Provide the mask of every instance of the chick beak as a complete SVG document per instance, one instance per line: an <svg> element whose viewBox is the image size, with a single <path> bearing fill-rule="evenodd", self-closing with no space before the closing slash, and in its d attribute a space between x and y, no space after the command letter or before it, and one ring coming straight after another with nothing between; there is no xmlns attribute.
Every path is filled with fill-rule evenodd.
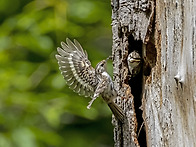
<svg viewBox="0 0 196 147"><path fill-rule="evenodd" d="M132 63L135 62L140 62L142 60L139 58L132 58L128 61Z"/></svg>

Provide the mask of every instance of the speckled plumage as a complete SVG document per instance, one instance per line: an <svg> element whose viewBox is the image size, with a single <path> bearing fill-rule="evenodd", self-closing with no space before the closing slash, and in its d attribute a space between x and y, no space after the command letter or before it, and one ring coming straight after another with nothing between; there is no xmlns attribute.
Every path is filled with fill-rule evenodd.
<svg viewBox="0 0 196 147"><path fill-rule="evenodd" d="M72 42L67 38L66 40L67 44L63 42L61 42L61 47L62 48L58 47L57 50L59 54L56 55L56 59L58 60L59 68L66 81L68 86L75 92L79 94L87 97L91 97L92 99L87 107L89 110L94 100L101 95L104 100L108 105L115 116L116 118L122 122L124 118L123 110L112 101L117 97L117 93L115 89L114 88L113 82L110 76L106 71L106 60L102 60L102 61L98 63L95 69L92 67L87 55L86 51L84 51L78 41L74 40L74 43Z"/></svg>
<svg viewBox="0 0 196 147"><path fill-rule="evenodd" d="M132 78L133 77L134 77L140 72L141 68L141 58L138 52L134 51L132 52L128 55L127 61L128 65L128 67Z"/></svg>

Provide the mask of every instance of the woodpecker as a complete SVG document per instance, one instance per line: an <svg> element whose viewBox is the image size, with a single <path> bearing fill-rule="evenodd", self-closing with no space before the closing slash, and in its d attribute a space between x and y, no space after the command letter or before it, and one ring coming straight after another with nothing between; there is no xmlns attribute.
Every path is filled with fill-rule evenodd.
<svg viewBox="0 0 196 147"><path fill-rule="evenodd" d="M114 83L113 83L112 79L106 70L107 59L102 61L97 64L95 69L91 66L91 62L88 59L88 55L86 51L85 51L77 40L74 40L74 42L67 38L65 44L65 42L61 42L61 47L57 47L57 51L59 54L55 55L59 65L59 68L69 88L80 95L87 97L91 97L92 99L87 107L89 109L94 101L97 97L101 96L103 99L107 104L116 118L118 120L122 122L123 122L124 118L124 114L122 109L117 105L114 103L114 99L117 98L117 92L114 87Z"/></svg>
<svg viewBox="0 0 196 147"><path fill-rule="evenodd" d="M127 61L129 70L132 78L133 77L134 77L140 72L142 64L142 60L138 52L136 51L131 52L128 56Z"/></svg>

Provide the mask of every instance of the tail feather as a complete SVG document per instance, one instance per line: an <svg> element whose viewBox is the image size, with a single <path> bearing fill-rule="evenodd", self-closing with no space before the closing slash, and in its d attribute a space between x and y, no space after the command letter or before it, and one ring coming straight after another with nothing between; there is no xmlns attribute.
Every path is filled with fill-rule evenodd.
<svg viewBox="0 0 196 147"><path fill-rule="evenodd" d="M123 122L124 118L124 114L122 109L113 102L109 103L108 104L109 108L110 108L114 115L119 121Z"/></svg>

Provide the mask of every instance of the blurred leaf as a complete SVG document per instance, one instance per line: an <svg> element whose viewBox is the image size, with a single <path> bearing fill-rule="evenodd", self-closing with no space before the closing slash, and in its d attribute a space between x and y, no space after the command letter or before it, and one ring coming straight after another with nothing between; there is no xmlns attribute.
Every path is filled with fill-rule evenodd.
<svg viewBox="0 0 196 147"><path fill-rule="evenodd" d="M13 131L12 137L16 145L16 147L36 147L35 141L35 137L34 135L29 129L25 128L17 128L17 129Z"/></svg>
<svg viewBox="0 0 196 147"><path fill-rule="evenodd" d="M7 138L0 134L0 147L12 147L10 140L7 139Z"/></svg>
<svg viewBox="0 0 196 147"><path fill-rule="evenodd" d="M48 130L42 130L38 128L34 127L31 127L31 129L39 140L40 140L46 144L49 144L46 146L62 146L63 138L56 133Z"/></svg>
<svg viewBox="0 0 196 147"><path fill-rule="evenodd" d="M50 146L59 147L69 146L76 147L84 146L89 147L93 146L98 147L105 146L112 146L112 137L111 113L105 103L99 97L95 102L89 111L86 107L91 99L80 96L69 89L60 73L56 59L55 60L56 49L65 38L76 39L80 42L85 50L87 50L89 57L94 67L98 62L111 54L111 14L110 1L100 0L17 0L14 1L9 0L5 1L0 1L0 11L1 15L0 22L0 111L0 147L46 147ZM109 71L112 75L112 65L111 63L107 65Z"/></svg>

